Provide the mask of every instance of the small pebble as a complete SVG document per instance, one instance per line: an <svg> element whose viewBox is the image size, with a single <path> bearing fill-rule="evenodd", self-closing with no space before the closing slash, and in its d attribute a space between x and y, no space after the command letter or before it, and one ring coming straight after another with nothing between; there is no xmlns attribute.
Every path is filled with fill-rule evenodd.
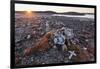
<svg viewBox="0 0 100 69"><path fill-rule="evenodd" d="M88 42L90 40L87 39L84 41Z"/></svg>
<svg viewBox="0 0 100 69"><path fill-rule="evenodd" d="M27 35L27 39L30 39L31 37L31 35Z"/></svg>
<svg viewBox="0 0 100 69"><path fill-rule="evenodd" d="M31 61L33 61L33 57L31 57Z"/></svg>
<svg viewBox="0 0 100 69"><path fill-rule="evenodd" d="M21 26L25 27L27 25L24 24Z"/></svg>
<svg viewBox="0 0 100 69"><path fill-rule="evenodd" d="M41 63L44 64L46 63Z"/></svg>
<svg viewBox="0 0 100 69"><path fill-rule="evenodd" d="M28 26L32 25L30 24L32 23L27 23Z"/></svg>
<svg viewBox="0 0 100 69"><path fill-rule="evenodd" d="M84 46L83 50L87 50L86 46L85 48Z"/></svg>
<svg viewBox="0 0 100 69"><path fill-rule="evenodd" d="M55 49L57 49L57 47L55 46L52 47Z"/></svg>

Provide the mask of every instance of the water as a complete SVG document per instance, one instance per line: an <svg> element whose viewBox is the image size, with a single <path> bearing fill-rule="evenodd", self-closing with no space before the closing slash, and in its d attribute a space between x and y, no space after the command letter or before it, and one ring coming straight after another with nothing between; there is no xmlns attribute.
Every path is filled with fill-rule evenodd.
<svg viewBox="0 0 100 69"><path fill-rule="evenodd" d="M54 14L51 16L59 16L72 17L76 17L83 18L87 18L94 19L94 15L92 14L79 15L71 15L59 14Z"/></svg>

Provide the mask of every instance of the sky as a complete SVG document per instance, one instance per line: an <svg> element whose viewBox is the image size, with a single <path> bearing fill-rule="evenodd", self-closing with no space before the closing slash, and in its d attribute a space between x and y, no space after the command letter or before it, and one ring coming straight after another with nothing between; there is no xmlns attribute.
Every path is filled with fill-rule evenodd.
<svg viewBox="0 0 100 69"><path fill-rule="evenodd" d="M39 5L25 4L15 4L15 11L52 11L61 13L62 12L74 12L87 13L94 13L94 8L90 8L76 7L71 7L63 6L65 7L59 6L53 6L43 5Z"/></svg>

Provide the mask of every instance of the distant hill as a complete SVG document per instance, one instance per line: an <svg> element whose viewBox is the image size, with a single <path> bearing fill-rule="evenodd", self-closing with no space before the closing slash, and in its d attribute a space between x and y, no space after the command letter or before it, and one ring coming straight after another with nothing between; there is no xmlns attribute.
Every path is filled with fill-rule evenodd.
<svg viewBox="0 0 100 69"><path fill-rule="evenodd" d="M58 14L56 12L52 11L36 11L36 13L48 13L51 14L49 13L54 14Z"/></svg>
<svg viewBox="0 0 100 69"><path fill-rule="evenodd" d="M56 14L56 12L52 11L33 11L31 12L40 13L49 13ZM15 13L22 13L27 11L15 11Z"/></svg>
<svg viewBox="0 0 100 69"><path fill-rule="evenodd" d="M15 11L15 13L22 13L27 11Z"/></svg>
<svg viewBox="0 0 100 69"><path fill-rule="evenodd" d="M72 15L85 15L87 13L83 13L75 12L65 12L60 14Z"/></svg>
<svg viewBox="0 0 100 69"><path fill-rule="evenodd" d="M59 14L72 15L81 15L90 14L94 14L92 13L85 13L73 12L67 12L59 13L52 11L34 11L33 12L37 13L41 13L45 14L43 13L48 14ZM15 13L25 13L27 11L15 11Z"/></svg>

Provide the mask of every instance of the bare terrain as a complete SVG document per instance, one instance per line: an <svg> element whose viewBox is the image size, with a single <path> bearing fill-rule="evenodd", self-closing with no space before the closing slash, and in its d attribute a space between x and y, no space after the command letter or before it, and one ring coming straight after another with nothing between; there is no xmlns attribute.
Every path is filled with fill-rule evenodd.
<svg viewBox="0 0 100 69"><path fill-rule="evenodd" d="M24 16L24 14L18 13L14 13L16 14L15 17L15 58L16 66L25 65L31 65L35 66L33 65L45 64L62 63L76 62L78 60L74 60L76 61L70 59L70 60L68 59L69 53L67 52L63 52L59 51L56 49L52 48L50 49L46 52L42 52L34 54L32 54L28 56L23 56L23 51L27 48L33 46L37 42L39 38L43 37L43 36L46 32L46 23L48 23L50 27L49 31L50 30L54 29L58 29L64 26L64 27L68 28L73 29L74 34L76 39L78 39L79 43L80 48L81 47L85 47L89 49L89 50L93 49L92 51L94 52L95 45L94 42L95 31L95 27L94 24L95 26L94 18L88 17L82 17L85 15L75 15L71 16L73 15L66 16L63 14L65 16L61 16L62 14L61 15L42 14L43 13L39 14L39 13L36 15L34 17L34 14L31 18L29 17ZM89 61L94 61L94 53L90 53L87 55L91 55L91 57Z"/></svg>

